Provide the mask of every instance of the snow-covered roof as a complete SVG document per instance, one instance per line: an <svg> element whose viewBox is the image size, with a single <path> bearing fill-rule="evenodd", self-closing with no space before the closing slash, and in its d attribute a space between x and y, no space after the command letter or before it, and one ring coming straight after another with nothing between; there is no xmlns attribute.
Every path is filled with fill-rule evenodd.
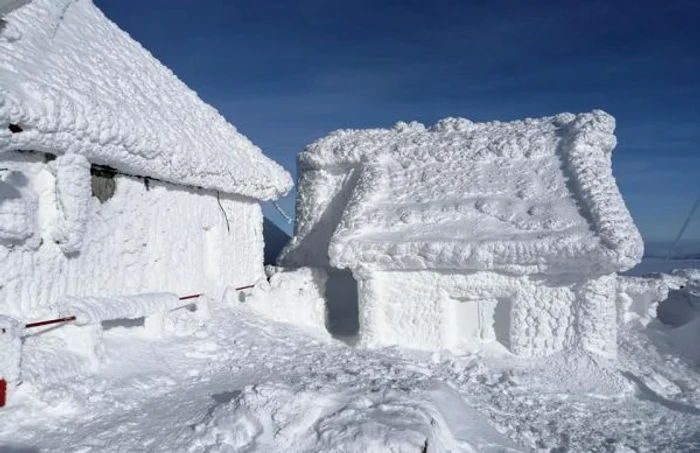
<svg viewBox="0 0 700 453"><path fill-rule="evenodd" d="M616 143L613 117L600 110L578 115L570 114L511 122L474 123L465 119L445 119L428 129L417 123L400 123L392 129L340 130L311 144L299 157L298 220L296 235L283 254L282 263L320 265L312 250L326 249L330 265L340 268L366 266L387 269L440 269L495 270L523 273L613 272L630 268L640 261L643 250L642 239L624 203L612 175L611 152ZM318 187L338 183L330 175L348 173L344 189ZM334 200L328 201L320 194L328 190L340 193ZM323 230L329 230L324 244L309 238L324 238ZM313 213L319 209L340 212Z"/></svg>
<svg viewBox="0 0 700 453"><path fill-rule="evenodd" d="M4 16L4 24L0 26L0 153L20 149L60 154L71 153L85 154L93 163L111 166L128 173L260 199L273 199L287 192L291 186L291 178L283 168L263 155L260 149L242 135L213 108L205 103L169 70L101 13L90 0L34 0Z"/></svg>

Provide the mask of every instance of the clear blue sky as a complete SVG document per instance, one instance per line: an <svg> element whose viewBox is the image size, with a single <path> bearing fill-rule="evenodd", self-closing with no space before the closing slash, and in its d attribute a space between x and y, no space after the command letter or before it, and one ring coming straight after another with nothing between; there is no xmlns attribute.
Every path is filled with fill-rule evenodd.
<svg viewBox="0 0 700 453"><path fill-rule="evenodd" d="M296 154L307 144L336 128L389 126L398 120L432 123L444 116L461 116L476 120L505 120L603 108L618 119L618 146L613 155L615 175L628 205L646 240L673 238L700 191L700 0L633 1L623 0L566 1L476 0L389 1L271 0L95 0L99 7L265 151L294 174ZM687 236L700 239L700 218L690 225ZM293 213L293 194L281 203ZM278 224L281 220L268 205L265 209Z"/></svg>

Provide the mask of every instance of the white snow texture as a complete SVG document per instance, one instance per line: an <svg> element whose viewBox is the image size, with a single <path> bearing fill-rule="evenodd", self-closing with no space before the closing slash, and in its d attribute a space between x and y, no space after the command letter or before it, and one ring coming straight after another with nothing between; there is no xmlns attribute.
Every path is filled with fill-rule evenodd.
<svg viewBox="0 0 700 453"><path fill-rule="evenodd" d="M165 312L186 304L186 302L180 301L177 295L169 293L148 293L144 294L125 296L117 296L108 298L88 297L67 297L60 299L57 303L62 317L75 316L77 325L99 324L104 321L122 319L135 319Z"/></svg>
<svg viewBox="0 0 700 453"><path fill-rule="evenodd" d="M286 269L269 266L265 269L269 275L269 281L262 279L252 290L241 293L246 305L256 312L276 321L294 324L326 337L329 336L326 326L326 314L325 285L327 278L326 272L321 269L304 268L296 269Z"/></svg>
<svg viewBox="0 0 700 453"><path fill-rule="evenodd" d="M416 382L394 383L394 388L344 388L331 385L278 383L270 382L246 387L230 402L219 406L202 422L194 427L199 436L194 445L207 447L212 451L247 451L324 453L329 452L360 453L411 452L442 453L515 453L522 450L486 422L481 415L462 401L460 395L446 384L435 382L423 383L416 387Z"/></svg>
<svg viewBox="0 0 700 453"><path fill-rule="evenodd" d="M205 103L147 51L103 15L90 0L35 0L6 15L0 34L0 154L13 150L30 150L58 154L83 154L92 163L111 166L129 174L156 178L177 184L206 188L258 199L273 199L287 192L291 186L291 177L280 166L264 156L260 150L234 128L213 108ZM21 132L12 132L11 125L21 128Z"/></svg>
<svg viewBox="0 0 700 453"><path fill-rule="evenodd" d="M578 115L569 114L511 122L473 123L464 119L445 119L429 129L417 123L400 123L392 129L340 130L315 142L300 154L296 235L283 253L282 264L355 268L361 264L380 269L453 269L555 274L568 273L602 275L631 268L642 258L642 240L620 195L611 171L611 151L615 145L614 118L600 110Z"/></svg>

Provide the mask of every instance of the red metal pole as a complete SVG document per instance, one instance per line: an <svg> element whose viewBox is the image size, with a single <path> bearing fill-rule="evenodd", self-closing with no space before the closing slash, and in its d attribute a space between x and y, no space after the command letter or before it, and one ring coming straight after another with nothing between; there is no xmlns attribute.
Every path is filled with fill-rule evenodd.
<svg viewBox="0 0 700 453"><path fill-rule="evenodd" d="M59 323L75 321L77 317L73 316L70 316L72 317L68 317L36 322L26 324L24 328L30 328L37 327Z"/></svg>
<svg viewBox="0 0 700 453"><path fill-rule="evenodd" d="M253 284L251 285L249 285L235 288L233 289L237 291L241 290L253 288L256 286Z"/></svg>
<svg viewBox="0 0 700 453"><path fill-rule="evenodd" d="M6 403L7 384L5 380L6 379L0 379L0 407L4 407Z"/></svg>

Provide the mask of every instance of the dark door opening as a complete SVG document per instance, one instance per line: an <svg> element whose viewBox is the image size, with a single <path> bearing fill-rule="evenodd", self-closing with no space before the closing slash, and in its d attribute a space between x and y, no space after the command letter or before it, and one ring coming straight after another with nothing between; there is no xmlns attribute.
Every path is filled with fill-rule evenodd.
<svg viewBox="0 0 700 453"><path fill-rule="evenodd" d="M350 340L356 336L359 330L358 298L357 283L350 270L329 269L325 295L327 303L327 327L329 331L334 337L346 340Z"/></svg>

